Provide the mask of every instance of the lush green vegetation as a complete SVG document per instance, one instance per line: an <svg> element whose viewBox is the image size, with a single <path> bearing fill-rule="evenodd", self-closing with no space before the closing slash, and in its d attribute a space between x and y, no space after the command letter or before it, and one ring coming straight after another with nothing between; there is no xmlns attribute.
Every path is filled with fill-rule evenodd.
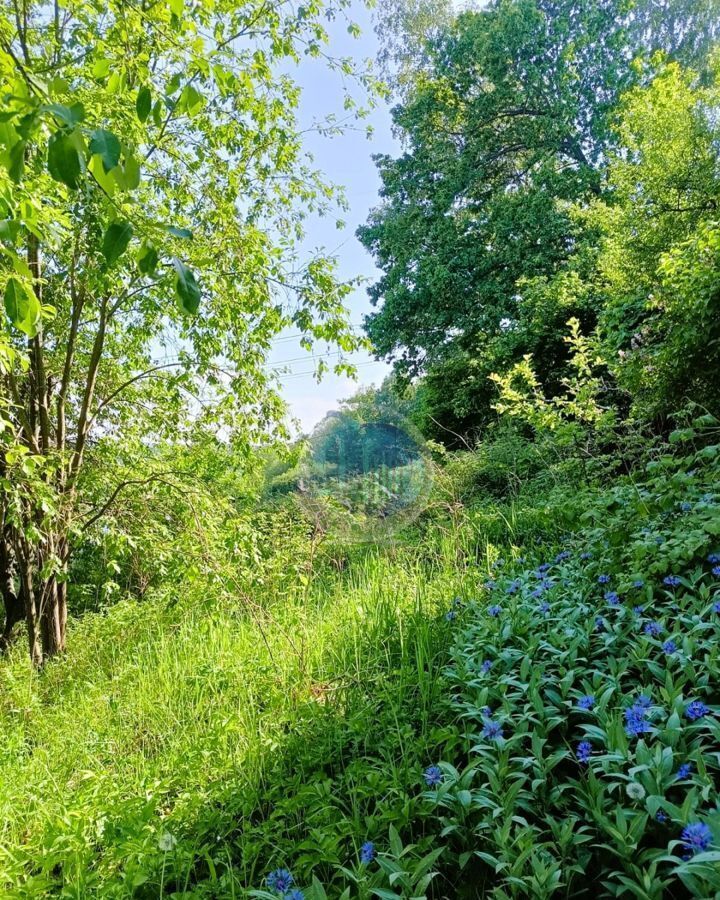
<svg viewBox="0 0 720 900"><path fill-rule="evenodd" d="M0 894L12 898L322 898L637 897L641 900L720 896L720 317L719 10L715 1L498 0L459 15L443 0L381 3L382 58L405 146L399 159L381 158L382 200L359 235L382 268L366 329L376 352L398 362L387 383L352 396L307 439L288 443L281 402L265 361L273 340L286 326L339 346L339 372L359 340L348 325L332 257L300 258L305 216L330 209L336 191L305 162L292 67L306 52L375 92L372 75L333 55L325 22L345 15L347 2L43 3L18 2L0 14L0 277L6 315L0 335L0 586L5 612L0 664Z"/></svg>

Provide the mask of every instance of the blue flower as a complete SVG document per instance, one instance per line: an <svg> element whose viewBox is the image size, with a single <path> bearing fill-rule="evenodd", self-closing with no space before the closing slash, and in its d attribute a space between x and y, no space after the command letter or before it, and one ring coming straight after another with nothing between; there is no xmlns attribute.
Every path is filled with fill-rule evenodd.
<svg viewBox="0 0 720 900"><path fill-rule="evenodd" d="M644 580L640 579L638 579L633 582L633 587L638 590L644 588L645 584Z"/></svg>
<svg viewBox="0 0 720 900"><path fill-rule="evenodd" d="M710 712L709 708L700 700L693 700L688 706L685 711L686 717L693 721L695 721L702 718Z"/></svg>
<svg viewBox="0 0 720 900"><path fill-rule="evenodd" d="M502 607L498 605L494 605L488 608L488 614L492 617L496 617L502 612Z"/></svg>
<svg viewBox="0 0 720 900"><path fill-rule="evenodd" d="M641 616L644 610L644 606L637 605L633 607L633 614L638 617Z"/></svg>
<svg viewBox="0 0 720 900"><path fill-rule="evenodd" d="M655 621L650 621L645 624L643 630L646 635L653 637L658 637L662 633L664 629L662 625Z"/></svg>
<svg viewBox="0 0 720 900"><path fill-rule="evenodd" d="M681 581L680 577L676 575L667 575L663 580L663 582L666 586L673 587L680 585Z"/></svg>
<svg viewBox="0 0 720 900"><path fill-rule="evenodd" d="M486 675L491 669L493 664L491 660L484 660L481 666L481 671Z"/></svg>
<svg viewBox="0 0 720 900"><path fill-rule="evenodd" d="M667 641L662 644L662 649L664 653L670 655L676 652L677 648L676 644L672 639Z"/></svg>
<svg viewBox="0 0 720 900"><path fill-rule="evenodd" d="M426 769L423 776L426 783L429 787L438 787L442 782L444 777L441 769L436 765L432 765Z"/></svg>
<svg viewBox="0 0 720 900"><path fill-rule="evenodd" d="M675 780L684 780L689 777L693 770L693 764L688 762L680 765L675 776Z"/></svg>
<svg viewBox="0 0 720 900"><path fill-rule="evenodd" d="M555 558L555 563L560 563L567 560L571 557L571 551L566 550L559 553Z"/></svg>
<svg viewBox="0 0 720 900"><path fill-rule="evenodd" d="M285 895L284 900L304 900L304 896L303 892L297 889L294 889Z"/></svg>
<svg viewBox="0 0 720 900"><path fill-rule="evenodd" d="M720 577L720 565L717 565L712 568L712 574L717 577Z"/></svg>
<svg viewBox="0 0 720 900"><path fill-rule="evenodd" d="M711 564L715 565L716 564L720 564L720 553L712 553L707 557L707 561Z"/></svg>
<svg viewBox="0 0 720 900"><path fill-rule="evenodd" d="M539 577L545 573L550 569L551 565L550 563L544 563L539 565L537 569L537 573Z"/></svg>
<svg viewBox="0 0 720 900"><path fill-rule="evenodd" d="M486 581L483 586L488 590L490 591L494 590L496 586L496 582L494 580L490 579L490 580Z"/></svg>
<svg viewBox="0 0 720 900"><path fill-rule="evenodd" d="M632 706L624 711L625 727L626 734L630 737L635 737L651 730L650 725L647 720L647 710L651 704L651 699L642 694Z"/></svg>
<svg viewBox="0 0 720 900"><path fill-rule="evenodd" d="M680 508L683 512L687 512L691 510L692 509L692 505L689 501L685 501L680 504Z"/></svg>
<svg viewBox="0 0 720 900"><path fill-rule="evenodd" d="M602 630L605 628L605 624L604 619L600 616L595 617L595 630Z"/></svg>
<svg viewBox="0 0 720 900"><path fill-rule="evenodd" d="M591 743L587 741L582 741L577 745L576 756L579 762L584 764L588 763L593 751Z"/></svg>
<svg viewBox="0 0 720 900"><path fill-rule="evenodd" d="M506 589L506 593L509 595L515 594L519 590L522 585L521 581L518 578L510 583Z"/></svg>
<svg viewBox="0 0 720 900"><path fill-rule="evenodd" d="M456 619L457 615L457 613L453 610L449 610L445 615L446 620L448 621L452 621Z"/></svg>
<svg viewBox="0 0 720 900"><path fill-rule="evenodd" d="M550 608L550 604L546 601L543 601L538 608L541 613L545 614L549 612L551 607Z"/></svg>
<svg viewBox="0 0 720 900"><path fill-rule="evenodd" d="M716 613L720 613L720 601L716 601L713 605L712 610Z"/></svg>
<svg viewBox="0 0 720 900"><path fill-rule="evenodd" d="M590 552L583 552L580 556L580 560L584 561L588 560L592 558L592 553Z"/></svg>
<svg viewBox="0 0 720 900"><path fill-rule="evenodd" d="M294 883L294 879L291 873L286 869L277 869L270 873L266 880L267 887L272 891L275 891L282 895L289 891Z"/></svg>
<svg viewBox="0 0 720 900"><path fill-rule="evenodd" d="M594 706L595 702L595 697L592 695L585 695L580 697L577 703L578 708L585 710L590 710Z"/></svg>
<svg viewBox="0 0 720 900"><path fill-rule="evenodd" d="M620 600L618 593L614 591L607 591L604 596L609 605L615 607L619 606Z"/></svg>
<svg viewBox="0 0 720 900"><path fill-rule="evenodd" d="M376 855L376 849L373 842L367 841L360 847L360 861L364 864L368 864L374 860Z"/></svg>
<svg viewBox="0 0 720 900"><path fill-rule="evenodd" d="M659 823L664 823L668 821L668 816L666 812L661 808L657 810L655 817Z"/></svg>
<svg viewBox="0 0 720 900"><path fill-rule="evenodd" d="M503 729L501 724L491 719L487 719L482 732L483 738L490 740L497 740L503 737Z"/></svg>
<svg viewBox="0 0 720 900"><path fill-rule="evenodd" d="M602 585L609 584L611 580L610 576L606 574L605 574L598 576L598 583Z"/></svg>
<svg viewBox="0 0 720 900"><path fill-rule="evenodd" d="M688 824L683 830L681 836L684 845L690 853L694 853L706 851L710 846L712 842L712 834L708 825L701 822Z"/></svg>

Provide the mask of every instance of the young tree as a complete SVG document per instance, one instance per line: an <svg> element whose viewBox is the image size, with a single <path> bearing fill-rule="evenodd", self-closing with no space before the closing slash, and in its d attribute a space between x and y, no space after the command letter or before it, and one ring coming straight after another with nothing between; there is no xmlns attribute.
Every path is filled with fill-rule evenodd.
<svg viewBox="0 0 720 900"><path fill-rule="evenodd" d="M69 0L61 5L40 0L13 0L0 15L0 280L9 330L0 339L0 585L6 609L5 641L20 615L27 622L31 658L36 665L64 648L67 613L67 569L75 537L106 511L127 486L168 476L150 465L147 473L107 484L105 500L89 510L82 500L82 478L98 440L131 435L136 449L152 462L154 446L188 417L251 447L279 417L281 406L264 363L271 339L292 322L306 337L336 340L345 351L355 346L342 303L349 287L336 280L332 259L321 255L303 263L296 248L307 212L327 210L337 197L304 156L296 115L300 89L285 72L305 54L320 55L327 36L323 19L341 14L348 0L313 0L303 5L263 0ZM352 74L348 61L329 62L344 74Z"/></svg>

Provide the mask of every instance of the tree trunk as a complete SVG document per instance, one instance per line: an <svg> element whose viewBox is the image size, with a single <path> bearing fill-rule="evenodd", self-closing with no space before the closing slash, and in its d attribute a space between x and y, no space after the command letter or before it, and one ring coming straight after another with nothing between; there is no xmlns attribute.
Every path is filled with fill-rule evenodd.
<svg viewBox="0 0 720 900"><path fill-rule="evenodd" d="M3 630L0 636L0 653L6 650L9 645L14 627L25 618L24 603L21 592L15 585L15 573L14 558L10 544L8 534L4 533L0 537L0 591L3 601L5 617Z"/></svg>

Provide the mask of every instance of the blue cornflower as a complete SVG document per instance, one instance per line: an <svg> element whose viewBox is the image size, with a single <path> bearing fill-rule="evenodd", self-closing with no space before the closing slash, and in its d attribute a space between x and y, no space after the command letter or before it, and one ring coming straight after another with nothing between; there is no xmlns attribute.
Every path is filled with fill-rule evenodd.
<svg viewBox="0 0 720 900"><path fill-rule="evenodd" d="M376 849L374 843L370 841L366 841L360 848L360 861L364 864L368 864L374 860L376 856Z"/></svg>
<svg viewBox="0 0 720 900"><path fill-rule="evenodd" d="M686 717L693 721L695 721L702 718L710 712L709 708L700 700L693 700L688 706L685 711Z"/></svg>
<svg viewBox="0 0 720 900"><path fill-rule="evenodd" d="M455 597L452 602L452 605L454 609L459 609L463 607L464 606L464 602L462 598L460 597Z"/></svg>
<svg viewBox="0 0 720 900"><path fill-rule="evenodd" d="M637 699L634 704L638 708L647 710L652 706L652 702L651 698L647 695L641 694Z"/></svg>
<svg viewBox="0 0 720 900"><path fill-rule="evenodd" d="M681 836L684 845L690 853L696 853L706 851L710 846L712 842L712 834L708 825L701 822L688 824L683 830Z"/></svg>
<svg viewBox="0 0 720 900"><path fill-rule="evenodd" d="M692 505L689 501L685 501L680 504L680 508L683 512L687 512L691 510L692 509Z"/></svg>
<svg viewBox="0 0 720 900"><path fill-rule="evenodd" d="M641 616L644 610L644 607L640 605L637 605L633 607L633 614L638 617Z"/></svg>
<svg viewBox="0 0 720 900"><path fill-rule="evenodd" d="M668 821L668 816L666 812L661 808L657 810L655 817L659 823L664 823Z"/></svg>
<svg viewBox="0 0 720 900"><path fill-rule="evenodd" d="M693 764L688 762L680 765L675 776L675 780L683 780L689 777L693 770Z"/></svg>
<svg viewBox="0 0 720 900"><path fill-rule="evenodd" d="M647 709L650 704L649 698L641 696L632 706L624 711L625 727L626 734L630 737L636 737L645 732L650 731L650 725L647 721ZM644 700L648 701L646 706Z"/></svg>
<svg viewBox="0 0 720 900"><path fill-rule="evenodd" d="M489 740L496 740L503 737L503 729L501 724L491 719L486 719L482 734L483 737Z"/></svg>
<svg viewBox="0 0 720 900"><path fill-rule="evenodd" d="M545 592L545 588L542 584L532 591L530 595L532 599L537 599L541 597Z"/></svg>
<svg viewBox="0 0 720 900"><path fill-rule="evenodd" d="M537 567L537 573L540 577L550 569L551 565L550 563L543 563Z"/></svg>
<svg viewBox="0 0 720 900"><path fill-rule="evenodd" d="M555 563L560 563L567 560L571 557L571 553L568 549L559 553L555 558Z"/></svg>
<svg viewBox="0 0 720 900"><path fill-rule="evenodd" d="M713 605L712 610L716 613L720 613L720 601L716 601Z"/></svg>
<svg viewBox="0 0 720 900"><path fill-rule="evenodd" d="M604 597L610 606L617 607L620 603L620 599L618 593L614 591L609 591L605 593Z"/></svg>
<svg viewBox="0 0 720 900"><path fill-rule="evenodd" d="M538 608L541 613L545 614L549 612L550 610L550 605L547 601L543 601Z"/></svg>
<svg viewBox="0 0 720 900"><path fill-rule="evenodd" d="M485 582L483 586L488 590L490 591L494 590L496 586L496 582L494 580L490 579L489 580Z"/></svg>
<svg viewBox="0 0 720 900"><path fill-rule="evenodd" d="M662 644L662 649L665 654L670 655L675 653L677 649L676 643L672 640L668 640Z"/></svg>
<svg viewBox="0 0 720 900"><path fill-rule="evenodd" d="M717 565L712 568L712 574L717 577L720 577L720 565Z"/></svg>
<svg viewBox="0 0 720 900"><path fill-rule="evenodd" d="M666 586L673 587L680 585L681 581L680 577L676 575L667 575L663 580L663 582Z"/></svg>
<svg viewBox="0 0 720 900"><path fill-rule="evenodd" d="M585 710L590 710L594 706L595 702L595 697L592 695L585 695L580 697L577 703L578 708Z"/></svg>
<svg viewBox="0 0 720 900"><path fill-rule="evenodd" d="M516 579L511 582L506 589L506 593L509 595L513 595L521 588L522 584L520 580Z"/></svg>
<svg viewBox="0 0 720 900"><path fill-rule="evenodd" d="M590 552L583 552L580 556L580 560L585 561L586 561L592 558L592 553Z"/></svg>
<svg viewBox="0 0 720 900"><path fill-rule="evenodd" d="M481 666L481 671L486 674L491 670L493 663L491 660L484 660Z"/></svg>
<svg viewBox="0 0 720 900"><path fill-rule="evenodd" d="M595 630L603 630L605 626L605 624L604 620L601 616L597 616L595 619Z"/></svg>
<svg viewBox="0 0 720 900"><path fill-rule="evenodd" d="M602 585L609 584L611 580L610 576L606 574L603 574L598 577L598 583Z"/></svg>
<svg viewBox="0 0 720 900"><path fill-rule="evenodd" d="M720 553L712 553L707 557L707 561L711 564L715 565L716 564L720 564Z"/></svg>
<svg viewBox="0 0 720 900"><path fill-rule="evenodd" d="M447 621L452 621L456 619L457 615L457 613L453 610L449 610L451 611L446 612L445 617Z"/></svg>
<svg viewBox="0 0 720 900"><path fill-rule="evenodd" d="M644 588L645 584L644 580L640 579L636 579L633 583L633 587L638 590Z"/></svg>
<svg viewBox="0 0 720 900"><path fill-rule="evenodd" d="M270 873L266 880L267 887L272 891L275 891L283 895L290 890L294 882L292 874L286 869L277 869Z"/></svg>
<svg viewBox="0 0 720 900"><path fill-rule="evenodd" d="M488 614L492 617L496 617L502 612L502 607L498 605L494 605L488 608Z"/></svg>
<svg viewBox="0 0 720 900"><path fill-rule="evenodd" d="M304 895L302 891L298 889L294 889L285 895L284 900L304 900Z"/></svg>
<svg viewBox="0 0 720 900"><path fill-rule="evenodd" d="M577 745L576 756L579 762L585 764L589 761L593 751L591 743L587 741L582 741Z"/></svg>
<svg viewBox="0 0 720 900"><path fill-rule="evenodd" d="M664 629L662 625L655 621L648 621L644 626L643 630L646 635L653 637L658 637L662 633Z"/></svg>
<svg viewBox="0 0 720 900"><path fill-rule="evenodd" d="M442 783L444 777L441 769L436 765L432 765L426 769L423 776L426 783L429 787L436 787Z"/></svg>

